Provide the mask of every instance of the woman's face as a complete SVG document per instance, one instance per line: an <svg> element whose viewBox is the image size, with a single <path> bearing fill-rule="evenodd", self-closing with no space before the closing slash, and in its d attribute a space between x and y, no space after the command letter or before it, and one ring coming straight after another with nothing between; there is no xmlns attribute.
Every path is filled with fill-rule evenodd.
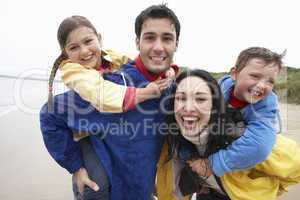
<svg viewBox="0 0 300 200"><path fill-rule="evenodd" d="M194 76L190 76L183 79L178 85L175 95L174 109L175 113L175 118L178 124L181 131L182 135L191 138L197 138L203 129L207 126L210 119L210 115L212 108L212 95L210 89L207 84L204 80L198 77Z"/></svg>

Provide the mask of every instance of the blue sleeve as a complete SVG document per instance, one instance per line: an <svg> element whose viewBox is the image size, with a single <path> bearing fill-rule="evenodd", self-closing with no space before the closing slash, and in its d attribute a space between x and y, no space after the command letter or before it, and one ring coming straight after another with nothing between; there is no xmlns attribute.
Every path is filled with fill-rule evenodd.
<svg viewBox="0 0 300 200"><path fill-rule="evenodd" d="M276 140L276 132L274 123L276 120L278 110L277 109L277 99L273 101L268 101L256 106L250 105L248 111L244 115L244 119L246 124L246 128L244 134L225 149L221 149L221 150L209 156L209 160L212 167L213 173L220 177L224 175L224 173L229 172L239 171L254 167L257 164L262 162L267 159L268 156L271 152Z"/></svg>
<svg viewBox="0 0 300 200"><path fill-rule="evenodd" d="M71 173L76 172L79 168L83 166L82 154L78 143L73 140L72 130L69 129L67 125L61 117L56 113L48 112L48 106L44 105L41 110L40 115L40 126L46 148L55 161L61 166L66 169Z"/></svg>

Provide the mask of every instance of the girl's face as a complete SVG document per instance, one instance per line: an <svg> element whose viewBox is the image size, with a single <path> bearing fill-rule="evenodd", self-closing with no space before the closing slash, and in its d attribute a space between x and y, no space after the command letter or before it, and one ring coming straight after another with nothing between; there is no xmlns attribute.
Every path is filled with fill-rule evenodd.
<svg viewBox="0 0 300 200"><path fill-rule="evenodd" d="M178 85L175 95L174 109L175 113L175 118L178 124L182 134L185 137L193 140L193 138L197 140L203 129L207 126L209 121L212 108L212 95L210 89L207 84L204 80L198 77L194 76L189 76L182 80Z"/></svg>
<svg viewBox="0 0 300 200"><path fill-rule="evenodd" d="M83 26L72 31L68 36L65 47L65 51L68 57L71 61L72 62L76 63L93 68L95 68L101 65L101 41L97 34L90 28Z"/></svg>

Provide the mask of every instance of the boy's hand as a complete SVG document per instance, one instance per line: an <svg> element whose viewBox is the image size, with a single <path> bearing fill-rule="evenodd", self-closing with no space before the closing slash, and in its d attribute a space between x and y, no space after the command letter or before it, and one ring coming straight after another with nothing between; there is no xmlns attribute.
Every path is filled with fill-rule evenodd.
<svg viewBox="0 0 300 200"><path fill-rule="evenodd" d="M195 172L200 176L206 178L207 178L213 174L212 170L210 166L209 161L208 159L196 159L198 160L188 161L187 161L190 166L194 172Z"/></svg>
<svg viewBox="0 0 300 200"><path fill-rule="evenodd" d="M83 195L83 193L85 185L89 187L95 191L97 191L99 190L99 186L89 178L88 174L85 168L82 167L77 171L74 173L75 184L76 183L79 193Z"/></svg>

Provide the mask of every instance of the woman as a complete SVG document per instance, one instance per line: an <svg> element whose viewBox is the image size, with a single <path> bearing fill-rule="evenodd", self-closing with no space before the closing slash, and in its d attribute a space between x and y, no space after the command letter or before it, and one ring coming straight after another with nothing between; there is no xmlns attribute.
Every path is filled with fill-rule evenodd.
<svg viewBox="0 0 300 200"><path fill-rule="evenodd" d="M158 182L157 189L159 199L181 199L185 196L190 194L197 193L197 199L205 200L214 199L224 200L229 199L274 199L286 189L288 185L299 182L300 168L300 150L298 145L293 141L278 135L276 144L271 154L266 161L256 166L252 169L233 173L228 173L221 177L214 176L209 170L210 166L206 159L208 156L222 148L226 148L233 141L240 136L243 131L241 125L243 120L239 112L225 107L221 92L217 82L207 72L200 70L194 70L181 73L177 79L177 86L174 90L174 98L172 107L174 111L168 118L167 122L172 129L169 130L170 134L167 136L165 145L163 149L158 167ZM200 176L191 169L195 169L195 163L201 158L202 161L201 166L206 166L207 172L204 176ZM285 162L285 167L279 164Z"/></svg>

